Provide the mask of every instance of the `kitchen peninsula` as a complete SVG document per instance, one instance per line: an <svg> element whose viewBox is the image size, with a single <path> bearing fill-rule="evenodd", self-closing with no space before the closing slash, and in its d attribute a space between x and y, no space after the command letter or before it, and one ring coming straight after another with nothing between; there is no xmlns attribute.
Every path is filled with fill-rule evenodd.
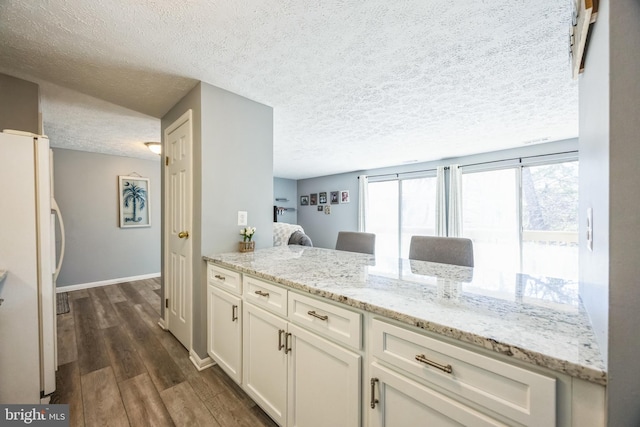
<svg viewBox="0 0 640 427"><path fill-rule="evenodd" d="M238 281L236 311L243 302L244 328L244 376L238 374L236 381L245 387L249 357L247 318L256 305L281 299L276 313L293 325L306 325L305 315L309 315L308 329L342 345L362 359L362 394L372 408L381 404L374 396L383 396L383 384L389 397L395 388L412 387L411 396L425 395L425 401L431 399L432 390L423 386L433 384L438 392L435 405L441 412L462 413L460 423L476 422L489 414L487 425L508 425L513 422L532 425L600 425L607 375L589 321L580 303L577 283L514 272L489 272L481 269L402 259L385 259L363 254L298 246L281 246L248 253L228 253L206 257L213 282ZM487 377L474 384L474 375L466 371L472 369L506 378L514 377L515 389L525 385L534 402L518 402L514 390L478 390L494 380ZM384 413L359 416L353 425L386 425ZM261 406L281 425L293 425L292 401L289 395L289 412L278 419L262 401ZM576 393L593 397L594 401L579 402ZM338 310L348 311L363 317L350 319ZM288 337L292 333L284 333L284 347L290 351ZM396 377L404 381L403 386L393 385ZM304 306L302 315L296 315L297 306ZM285 326L275 329L275 336L285 330ZM312 309L317 302L323 310ZM337 320L331 317L335 307ZM254 397L261 394L247 391Z"/></svg>

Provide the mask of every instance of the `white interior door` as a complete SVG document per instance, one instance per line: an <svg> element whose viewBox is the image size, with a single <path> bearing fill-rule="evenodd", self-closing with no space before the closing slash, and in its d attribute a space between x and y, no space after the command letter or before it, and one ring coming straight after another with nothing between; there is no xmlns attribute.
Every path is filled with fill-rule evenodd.
<svg viewBox="0 0 640 427"><path fill-rule="evenodd" d="M191 350L192 296L192 235L192 114L190 109L165 130L165 214L165 296L168 300L165 316L169 330L187 349Z"/></svg>

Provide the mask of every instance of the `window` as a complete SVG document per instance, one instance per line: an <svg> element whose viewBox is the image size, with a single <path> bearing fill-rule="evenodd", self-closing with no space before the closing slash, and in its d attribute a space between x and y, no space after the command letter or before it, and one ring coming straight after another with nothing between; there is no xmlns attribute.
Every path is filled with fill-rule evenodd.
<svg viewBox="0 0 640 427"><path fill-rule="evenodd" d="M435 205L436 201L436 177L426 177L417 179L406 179L401 181L401 221L400 225L401 245L400 257L404 258L408 258L411 238L414 235L435 235L436 225L435 217L436 213Z"/></svg>
<svg viewBox="0 0 640 427"><path fill-rule="evenodd" d="M473 239L475 265L497 270L514 270L532 274L573 279L578 278L578 161L566 161L557 163L517 166L505 169L463 173L462 185L463 203L463 236Z"/></svg>
<svg viewBox="0 0 640 427"><path fill-rule="evenodd" d="M500 170L463 174L462 185L462 204L463 236L473 240L474 250L474 265L497 270L517 270L520 262L519 251L518 220L518 203L516 169Z"/></svg>
<svg viewBox="0 0 640 427"><path fill-rule="evenodd" d="M483 270L522 272L534 275L576 280L578 276L578 168L577 153L571 152L552 155L506 160L462 167L462 236L473 239L475 264ZM419 173L395 177L391 180L368 181L369 206L366 232L376 233L376 254L381 262L386 257L393 263L397 257L408 258L411 237L415 235L436 235L436 203L437 181L436 176Z"/></svg>
<svg viewBox="0 0 640 427"><path fill-rule="evenodd" d="M369 201L369 212L367 220L366 231L372 233L376 234L376 244L375 251L378 256L398 258L398 230L399 217L398 212L399 182L395 180L389 181L369 183L368 189Z"/></svg>
<svg viewBox="0 0 640 427"><path fill-rule="evenodd" d="M578 278L578 162L565 162L556 164L526 167L522 167L522 270L526 272L557 277Z"/></svg>
<svg viewBox="0 0 640 427"><path fill-rule="evenodd" d="M433 175L427 177L396 179L389 181L369 182L368 188L369 196L369 208L366 231L376 234L376 255L380 257L388 257L394 259L399 257L408 258L410 241L412 235L435 235L435 225L436 179Z"/></svg>

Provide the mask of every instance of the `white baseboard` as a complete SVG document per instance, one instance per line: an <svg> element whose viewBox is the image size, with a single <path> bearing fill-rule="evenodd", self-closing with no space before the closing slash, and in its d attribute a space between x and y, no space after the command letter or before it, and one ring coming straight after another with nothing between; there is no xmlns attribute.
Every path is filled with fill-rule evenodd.
<svg viewBox="0 0 640 427"><path fill-rule="evenodd" d="M167 331L168 329L166 325L165 319L164 318L160 318L158 322L158 324L163 330Z"/></svg>
<svg viewBox="0 0 640 427"><path fill-rule="evenodd" d="M201 371L212 366L216 364L212 358L208 356L202 360L192 349L189 354L189 358L194 365L198 371Z"/></svg>
<svg viewBox="0 0 640 427"><path fill-rule="evenodd" d="M56 293L60 293L73 291L91 288L122 283L133 281L155 278L161 276L161 273L152 273L143 275L120 278L101 281L72 285L56 287Z"/></svg>

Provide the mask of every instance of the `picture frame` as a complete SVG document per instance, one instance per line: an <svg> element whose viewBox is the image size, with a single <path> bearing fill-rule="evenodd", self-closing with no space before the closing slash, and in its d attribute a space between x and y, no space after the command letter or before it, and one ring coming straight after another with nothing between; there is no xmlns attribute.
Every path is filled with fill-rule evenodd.
<svg viewBox="0 0 640 427"><path fill-rule="evenodd" d="M339 202L339 192L337 191L331 191L330 194L330 203L333 204L338 204Z"/></svg>
<svg viewBox="0 0 640 427"><path fill-rule="evenodd" d="M331 213L331 205L325 205L324 208L324 212L326 215L330 215Z"/></svg>
<svg viewBox="0 0 640 427"><path fill-rule="evenodd" d="M319 199L318 203L321 204L326 204L327 202L327 192L320 192L319 195Z"/></svg>
<svg viewBox="0 0 640 427"><path fill-rule="evenodd" d="M119 224L120 228L132 228L151 227L150 216L150 179L137 176L124 176L118 176L119 208Z"/></svg>
<svg viewBox="0 0 640 427"><path fill-rule="evenodd" d="M340 193L340 203L348 203L350 202L350 198L349 191L347 190L341 190Z"/></svg>
<svg viewBox="0 0 640 427"><path fill-rule="evenodd" d="M311 193L310 196L310 205L317 205L317 193Z"/></svg>
<svg viewBox="0 0 640 427"><path fill-rule="evenodd" d="M317 211L322 212L323 212L324 208L324 206L322 205L318 205L317 207Z"/></svg>
<svg viewBox="0 0 640 427"><path fill-rule="evenodd" d="M300 196L300 205L303 206L309 205L309 196L307 195L302 195L304 196Z"/></svg>

